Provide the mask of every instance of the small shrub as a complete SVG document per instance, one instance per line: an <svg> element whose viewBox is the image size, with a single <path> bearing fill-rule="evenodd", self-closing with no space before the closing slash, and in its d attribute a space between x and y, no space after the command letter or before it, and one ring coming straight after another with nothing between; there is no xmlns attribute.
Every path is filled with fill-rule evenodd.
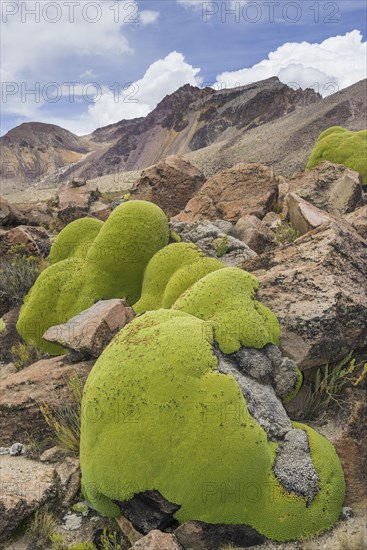
<svg viewBox="0 0 367 550"><path fill-rule="evenodd" d="M72 545L68 545L61 534L54 534L51 538L52 546L52 550L97 550L96 546L91 542L85 542L77 543Z"/></svg>
<svg viewBox="0 0 367 550"><path fill-rule="evenodd" d="M216 239L212 242L212 246L214 247L217 257L219 258L226 254L228 247L228 237L229 236L225 235L223 237Z"/></svg>
<svg viewBox="0 0 367 550"><path fill-rule="evenodd" d="M57 407L50 408L49 404L45 403L41 404L40 409L47 423L53 430L55 439L55 443L69 455L79 456L80 430L81 411L82 389L82 384L80 379L76 374L69 380L68 384L70 391L70 400L62 403Z"/></svg>
<svg viewBox="0 0 367 550"><path fill-rule="evenodd" d="M55 530L57 525L55 517L53 514L45 510L37 510L33 518L30 523L27 531L28 535L32 542L38 548L42 549L46 549L50 548L50 543Z"/></svg>
<svg viewBox="0 0 367 550"><path fill-rule="evenodd" d="M294 228L291 224L284 221L280 221L276 226L276 231L275 238L277 245L281 245L293 243L297 239L299 235L298 231Z"/></svg>
<svg viewBox="0 0 367 550"><path fill-rule="evenodd" d="M323 419L331 408L337 406L341 407L343 402L342 396L343 390L347 385L358 386L363 380L367 371L367 363L357 368L355 360L351 353L335 366L328 364L317 369L315 379L309 396L305 402L302 413L303 419Z"/></svg>
<svg viewBox="0 0 367 550"><path fill-rule="evenodd" d="M10 348L10 352L12 355L12 361L17 371L19 371L28 366L39 360L42 356L35 346L31 343L19 342Z"/></svg>
<svg viewBox="0 0 367 550"><path fill-rule="evenodd" d="M46 267L46 263L44 259L37 258L33 256L26 256L23 245L17 245L10 250L9 258L2 261L0 277L0 301L6 304L10 309L22 303L23 298L28 292L34 283L41 271Z"/></svg>

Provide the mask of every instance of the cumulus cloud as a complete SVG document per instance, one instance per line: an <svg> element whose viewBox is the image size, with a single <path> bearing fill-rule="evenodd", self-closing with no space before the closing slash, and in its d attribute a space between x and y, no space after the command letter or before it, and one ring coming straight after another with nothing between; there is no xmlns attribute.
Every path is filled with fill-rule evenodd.
<svg viewBox="0 0 367 550"><path fill-rule="evenodd" d="M160 15L158 11L148 10L142 10L139 15L140 17L140 21L142 25L146 25L151 24L156 22L159 16Z"/></svg>
<svg viewBox="0 0 367 550"><path fill-rule="evenodd" d="M139 25L143 27L155 22L160 14L156 11L140 10L137 0L96 0L92 2L41 2L34 0L1 2L1 20L2 50L7 54L2 56L2 63L0 75L3 83L2 107L3 113L33 117L47 102L43 93L39 93L39 88L53 81L62 86L64 81L82 80L97 78L93 66L104 61L133 55L134 51L130 46L125 35L127 27ZM87 64L89 68L81 74L81 68Z"/></svg>
<svg viewBox="0 0 367 550"><path fill-rule="evenodd" d="M194 67L185 61L183 54L173 51L164 58L156 61L150 65L142 78L120 90L118 88L110 89L104 87L95 98L95 102L89 105L88 112L71 120L60 120L59 118L47 119L47 121L60 125L79 135L90 133L97 128L125 119L130 119L145 116L154 109L159 102L167 95L172 93L184 84L199 85L202 81L198 74L201 70ZM82 95L83 89L76 87L75 94Z"/></svg>
<svg viewBox="0 0 367 550"><path fill-rule="evenodd" d="M322 95L326 96L367 77L367 42L363 42L362 33L356 29L341 36L330 37L319 44L306 42L294 43L287 43L281 46L275 51L269 53L268 58L251 67L229 72L223 72L217 76L217 86L224 84L227 88L248 84L277 75L282 82L303 88L312 87Z"/></svg>

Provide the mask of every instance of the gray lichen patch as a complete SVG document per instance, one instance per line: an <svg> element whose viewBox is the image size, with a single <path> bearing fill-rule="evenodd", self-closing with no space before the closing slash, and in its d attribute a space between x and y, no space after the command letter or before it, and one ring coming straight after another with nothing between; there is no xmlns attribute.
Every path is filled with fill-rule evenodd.
<svg viewBox="0 0 367 550"><path fill-rule="evenodd" d="M308 442L307 435L302 429L292 429L286 435L283 441L278 446L276 459L273 466L273 471L278 480L285 489L289 492L293 492L300 496L304 496L308 497L308 506L312 503L313 498L317 495L320 489L320 480L312 462Z"/></svg>
<svg viewBox="0 0 367 550"><path fill-rule="evenodd" d="M280 398L292 390L297 381L296 364L288 358L283 358L280 351L276 346L269 345L261 350L242 348L232 355L224 355L216 345L213 350L219 360L217 368L220 373L232 376L237 382L245 398L249 412L256 422L265 430L268 440L277 442L278 446L273 467L274 475L287 492L296 494L307 498L308 506L320 490L320 480L312 462L308 442L307 434L301 429L294 429Z"/></svg>

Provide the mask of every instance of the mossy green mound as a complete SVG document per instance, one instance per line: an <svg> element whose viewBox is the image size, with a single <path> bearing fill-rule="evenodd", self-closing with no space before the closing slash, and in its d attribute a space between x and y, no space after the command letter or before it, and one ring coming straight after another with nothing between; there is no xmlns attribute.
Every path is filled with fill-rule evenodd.
<svg viewBox="0 0 367 550"><path fill-rule="evenodd" d="M67 225L57 236L51 248L49 260L51 265L60 261L71 258L80 258L85 259L90 247L94 241L103 226L103 222L97 219L91 218L82 218L74 221Z"/></svg>
<svg viewBox="0 0 367 550"><path fill-rule="evenodd" d="M193 244L185 243L173 243L160 250L150 261L145 271L141 296L140 300L133 306L136 313L140 313L161 308L170 308L180 295L195 282L207 274L213 271L224 268L224 264L213 258L209 258Z"/></svg>
<svg viewBox="0 0 367 550"><path fill-rule="evenodd" d="M341 164L358 172L362 177L363 183L367 185L367 130L353 132L338 126L334 126L321 133L312 152L305 170L310 170L316 166L321 162L327 160L337 164Z"/></svg>
<svg viewBox="0 0 367 550"><path fill-rule="evenodd" d="M217 359L213 351L214 325L181 311L160 309L140 316L124 328L105 350L92 369L85 386L82 405L81 450L82 485L85 496L98 511L109 516L118 516L120 511L114 500L127 500L137 493L147 490L159 490L165 498L182 506L176 515L179 521L198 520L212 523L249 524L269 538L284 541L312 536L332 526L339 516L344 496L343 474L333 446L310 428L301 426L308 435L313 462L319 476L321 490L309 507L305 497L287 493L279 484L272 471L277 444L268 443L265 432L249 414L245 400L235 378L216 372ZM254 287L254 281L248 280L249 289Z"/></svg>
<svg viewBox="0 0 367 550"><path fill-rule="evenodd" d="M28 342L33 342L42 350L53 355L63 353L63 348L44 342L42 336L49 327L65 322L101 299L126 298L132 304L139 298L144 271L149 261L159 249L167 245L169 236L168 222L162 210L156 205L143 201L130 201L122 204L116 208L104 224L93 224L79 220L66 228L60 234L58 243L62 245L80 235L81 241L73 247L73 252L67 257L58 261L56 250L53 255L54 263L41 274L24 300L17 326L19 334ZM91 230L91 236L83 235L82 228Z"/></svg>
<svg viewBox="0 0 367 550"><path fill-rule="evenodd" d="M241 346L261 348L270 343L279 345L280 327L275 315L267 308L255 299L258 283L257 278L247 272L237 268L226 268L211 273L200 279L178 298L172 306L174 310L181 310L213 324L215 339L223 352L228 354L237 351Z"/></svg>

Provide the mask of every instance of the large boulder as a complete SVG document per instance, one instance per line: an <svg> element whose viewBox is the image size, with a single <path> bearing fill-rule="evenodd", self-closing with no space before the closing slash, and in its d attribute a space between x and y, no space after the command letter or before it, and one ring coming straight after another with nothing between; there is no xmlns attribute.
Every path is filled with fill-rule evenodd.
<svg viewBox="0 0 367 550"><path fill-rule="evenodd" d="M332 219L292 243L244 263L243 268L254 273L258 277L260 284L259 299L277 315L282 328L281 346L287 355L296 360L301 369L305 369L343 359L352 349L357 349L367 345L367 242L348 224Z"/></svg>
<svg viewBox="0 0 367 550"><path fill-rule="evenodd" d="M52 227L54 223L53 211L47 202L40 202L42 201L34 203L17 203L16 206L17 209L21 214L24 219L23 223L27 225L36 226L41 226Z"/></svg>
<svg viewBox="0 0 367 550"><path fill-rule="evenodd" d="M297 231L298 235L303 235L308 232L311 231L322 224L330 220L330 216L326 213L306 201L294 193L289 193L285 199L285 209L287 213L287 216L293 228Z"/></svg>
<svg viewBox="0 0 367 550"><path fill-rule="evenodd" d="M235 223L245 214L252 214L261 219L271 210L278 197L278 186L270 167L255 163L249 164L242 163L218 173L207 181L188 203L184 209L175 219L181 221L189 221L223 219Z"/></svg>
<svg viewBox="0 0 367 550"><path fill-rule="evenodd" d="M9 203L4 197L0 197L0 226L11 226L20 224L25 222L25 218L17 208Z"/></svg>
<svg viewBox="0 0 367 550"><path fill-rule="evenodd" d="M132 308L126 306L124 300L116 299L99 301L91 307L72 318L66 323L49 328L43 336L45 340L51 343L58 344L66 348L77 352L83 356L88 357L98 357L111 340L115 334L129 322L135 315Z"/></svg>
<svg viewBox="0 0 367 550"><path fill-rule="evenodd" d="M351 212L364 204L363 195L362 179L358 173L351 169L344 166L325 161L306 173L297 176L289 182L287 188L289 192L295 193L315 206L325 211L335 215L347 213Z"/></svg>
<svg viewBox="0 0 367 550"><path fill-rule="evenodd" d="M99 193L97 186L93 184L89 184L81 187L66 186L59 191L56 197L58 227L61 228L76 219L87 215L91 204L98 199Z"/></svg>
<svg viewBox="0 0 367 550"><path fill-rule="evenodd" d="M237 237L244 242L254 251L259 254L263 252L274 243L275 237L273 232L265 223L255 216L248 214L246 214L239 219L236 224L234 230Z"/></svg>
<svg viewBox="0 0 367 550"><path fill-rule="evenodd" d="M21 456L13 457L9 455L0 456L1 482L0 507L0 541L3 542L20 524L25 519L42 506L48 503L66 505L70 505L79 490L80 478L79 462L75 459L67 458L62 464L50 465L34 461Z"/></svg>
<svg viewBox="0 0 367 550"><path fill-rule="evenodd" d="M168 216L173 216L179 213L193 196L202 186L205 182L205 178L199 170L184 159L177 155L172 155L157 164L145 169L131 191L132 199L141 199L150 201L158 205L165 211Z"/></svg>
<svg viewBox="0 0 367 550"><path fill-rule="evenodd" d="M47 257L49 254L51 246L51 240L47 231L42 227L31 227L24 225L20 225L0 235L0 253L4 256L8 254L13 247L22 246L27 254L37 256Z"/></svg>
<svg viewBox="0 0 367 550"><path fill-rule="evenodd" d="M2 397L0 405L0 418L1 446L8 446L17 441L27 442L31 436L35 441L42 442L48 436L53 435L51 430L40 410L40 405L45 403L51 408L60 407L71 398L71 390L69 381L74 375L78 376L83 384L92 366L92 362L84 362L76 364L64 364L62 358L54 358L39 361L18 372L9 374L2 381Z"/></svg>

